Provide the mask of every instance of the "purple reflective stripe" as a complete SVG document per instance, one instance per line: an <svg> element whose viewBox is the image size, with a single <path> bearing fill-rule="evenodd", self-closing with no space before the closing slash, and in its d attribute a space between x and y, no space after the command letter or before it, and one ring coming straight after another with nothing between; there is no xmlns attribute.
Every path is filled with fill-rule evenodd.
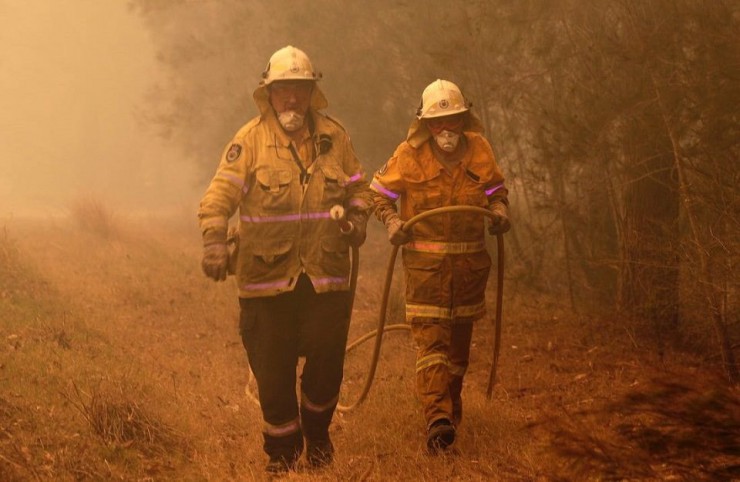
<svg viewBox="0 0 740 482"><path fill-rule="evenodd" d="M292 221L296 221L300 220L300 214L289 214L291 215L269 216L261 217L257 217L245 215L240 217L241 221L249 223L279 222Z"/></svg>
<svg viewBox="0 0 740 482"><path fill-rule="evenodd" d="M265 426L265 432L275 437L280 437L285 436L298 431L300 428L300 424L299 420L295 420L280 426L271 425L266 423Z"/></svg>
<svg viewBox="0 0 740 482"><path fill-rule="evenodd" d="M317 213L305 213L301 215L303 219L330 219L331 217L329 212L319 212Z"/></svg>
<svg viewBox="0 0 740 482"><path fill-rule="evenodd" d="M239 218L244 222L251 223L283 222L297 221L303 219L309 220L320 219L330 219L330 212L317 212L315 213L310 213L294 214L271 216L263 216L261 217L244 215Z"/></svg>
<svg viewBox="0 0 740 482"><path fill-rule="evenodd" d="M489 196L495 192L505 186L503 182L499 184L492 187L485 191L486 196Z"/></svg>
<svg viewBox="0 0 740 482"><path fill-rule="evenodd" d="M266 283L259 283L247 284L242 287L242 289L247 290L262 290L278 288L284 287L288 287L290 283L290 280L283 280L279 281Z"/></svg>
<svg viewBox="0 0 740 482"><path fill-rule="evenodd" d="M220 173L219 176L224 178L228 180L233 184L240 188L244 186L244 182L243 179L242 179L237 176L227 173Z"/></svg>
<svg viewBox="0 0 740 482"><path fill-rule="evenodd" d="M373 180L370 186L370 188L380 193L385 195L390 198L396 200L401 196L389 190L383 186L377 180Z"/></svg>
<svg viewBox="0 0 740 482"><path fill-rule="evenodd" d="M363 200L362 199L352 198L349 202L350 207L351 206L358 207L363 209L367 207L367 203Z"/></svg>
<svg viewBox="0 0 740 482"><path fill-rule="evenodd" d="M313 286L316 286L330 284L346 283L348 279L347 277L329 277L327 278L320 278L312 279Z"/></svg>
<svg viewBox="0 0 740 482"><path fill-rule="evenodd" d="M339 395L335 396L335 397L324 404L319 405L314 403L310 401L305 393L301 391L301 406L313 412L317 413L321 413L334 408L339 399Z"/></svg>
<svg viewBox="0 0 740 482"><path fill-rule="evenodd" d="M347 185L355 182L363 178L363 173L361 172L358 173L352 176L346 181L345 185Z"/></svg>

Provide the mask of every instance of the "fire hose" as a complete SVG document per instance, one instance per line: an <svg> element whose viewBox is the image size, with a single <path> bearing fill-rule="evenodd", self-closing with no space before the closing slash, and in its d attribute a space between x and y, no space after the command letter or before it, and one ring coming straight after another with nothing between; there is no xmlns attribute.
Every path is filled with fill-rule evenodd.
<svg viewBox="0 0 740 482"><path fill-rule="evenodd" d="M376 339L373 351L373 355L363 389L357 401L349 405L338 404L337 410L344 412L350 411L358 407L366 398L372 385L378 362L382 343L382 334L388 331L399 330L410 330L410 326L405 323L396 324L385 326L387 308L397 254L399 246L394 246L388 261L383 294L380 309L378 328L362 336L348 345L345 352L350 351L373 337ZM493 357L486 394L490 400L495 382L500 348L502 317L504 255L503 235L497 234L497 295L493 353ZM477 213L492 218L493 214L488 210L480 207L460 205L436 208L419 214L405 222L402 229L406 232L415 224L429 217L441 214L462 212ZM358 251L355 247L352 252L353 269L358 263ZM354 290L350 296L354 299ZM352 282L350 284L352 290Z"/></svg>
<svg viewBox="0 0 740 482"><path fill-rule="evenodd" d="M384 332L399 330L410 330L410 325L404 323L394 324L386 326L386 314L396 259L399 247L394 245L388 261L379 317L378 327L355 340L347 346L345 352L347 353L375 336L375 343L369 370L361 394L355 402L349 405L337 404L337 410L341 412L348 412L358 407L366 398L371 388L379 359L383 336ZM492 361L486 393L488 400L492 395L493 387L495 383L499 356L502 320L502 313L504 270L504 251L503 234L497 234L497 286L496 309ZM407 231L415 224L429 217L441 214L462 212L477 213L490 218L494 216L489 210L475 206L460 205L436 208L419 214L405 221L402 230ZM350 292L349 313L351 317L356 288L359 264L359 251L358 247L352 247L352 260L350 276ZM346 233L351 231L352 227L350 223L344 219L344 212L341 206L334 206L330 212L331 218L338 222L342 231ZM248 382L245 391L248 397L253 401L259 404L258 399L250 392Z"/></svg>

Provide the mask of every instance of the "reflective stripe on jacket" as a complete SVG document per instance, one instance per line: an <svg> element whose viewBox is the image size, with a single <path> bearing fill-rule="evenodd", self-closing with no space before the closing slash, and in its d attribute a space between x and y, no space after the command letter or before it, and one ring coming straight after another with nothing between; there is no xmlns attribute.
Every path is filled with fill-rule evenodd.
<svg viewBox="0 0 740 482"><path fill-rule="evenodd" d="M348 135L337 121L311 108L309 115L312 120L313 160L308 168L296 157L298 153L271 111L253 119L239 130L223 154L218 169L201 202L199 213L201 231L226 228L229 218L239 209L239 249L236 273L240 297L247 298L273 295L293 289L300 273L305 270L317 292L348 290L350 265L348 241L329 214L331 207L338 204L347 210L354 209L365 212L370 206L370 196L364 172L354 152Z"/></svg>
<svg viewBox="0 0 740 482"><path fill-rule="evenodd" d="M445 319L460 322L472 321L485 315L484 294L491 262L485 247L485 221L480 214L448 213L427 218L412 227L412 241L403 246L403 258L406 277L407 319L412 322L427 319ZM435 157L430 144L432 139L415 148L407 142L402 143L388 162L375 173L371 186L376 216L384 223L397 212L401 220L407 220L420 213L443 206L466 205L486 208L496 201L507 202L503 176L496 162L490 145L484 137L474 132L465 132L466 152L460 163L449 172Z"/></svg>

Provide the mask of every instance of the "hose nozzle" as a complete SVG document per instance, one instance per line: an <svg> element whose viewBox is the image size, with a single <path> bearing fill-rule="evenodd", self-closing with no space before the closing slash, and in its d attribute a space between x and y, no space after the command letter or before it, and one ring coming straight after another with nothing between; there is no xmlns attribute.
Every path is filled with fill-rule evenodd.
<svg viewBox="0 0 740 482"><path fill-rule="evenodd" d="M346 220L345 215L345 210L342 205L337 205L332 206L329 212L331 218L338 223L341 232L346 235L350 233L355 229L352 223Z"/></svg>

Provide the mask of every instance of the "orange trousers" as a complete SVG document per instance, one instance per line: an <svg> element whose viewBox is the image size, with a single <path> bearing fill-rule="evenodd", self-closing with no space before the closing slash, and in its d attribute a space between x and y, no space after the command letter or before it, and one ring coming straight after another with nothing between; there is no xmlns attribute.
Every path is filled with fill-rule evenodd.
<svg viewBox="0 0 740 482"><path fill-rule="evenodd" d="M412 322L412 335L417 347L416 368L416 383L417 393L423 406L423 413L428 427L438 420L447 419L458 425L462 418L462 399L461 395L464 375L469 364L470 348L474 322L452 324L449 320L432 320L428 319L422 322Z"/></svg>

